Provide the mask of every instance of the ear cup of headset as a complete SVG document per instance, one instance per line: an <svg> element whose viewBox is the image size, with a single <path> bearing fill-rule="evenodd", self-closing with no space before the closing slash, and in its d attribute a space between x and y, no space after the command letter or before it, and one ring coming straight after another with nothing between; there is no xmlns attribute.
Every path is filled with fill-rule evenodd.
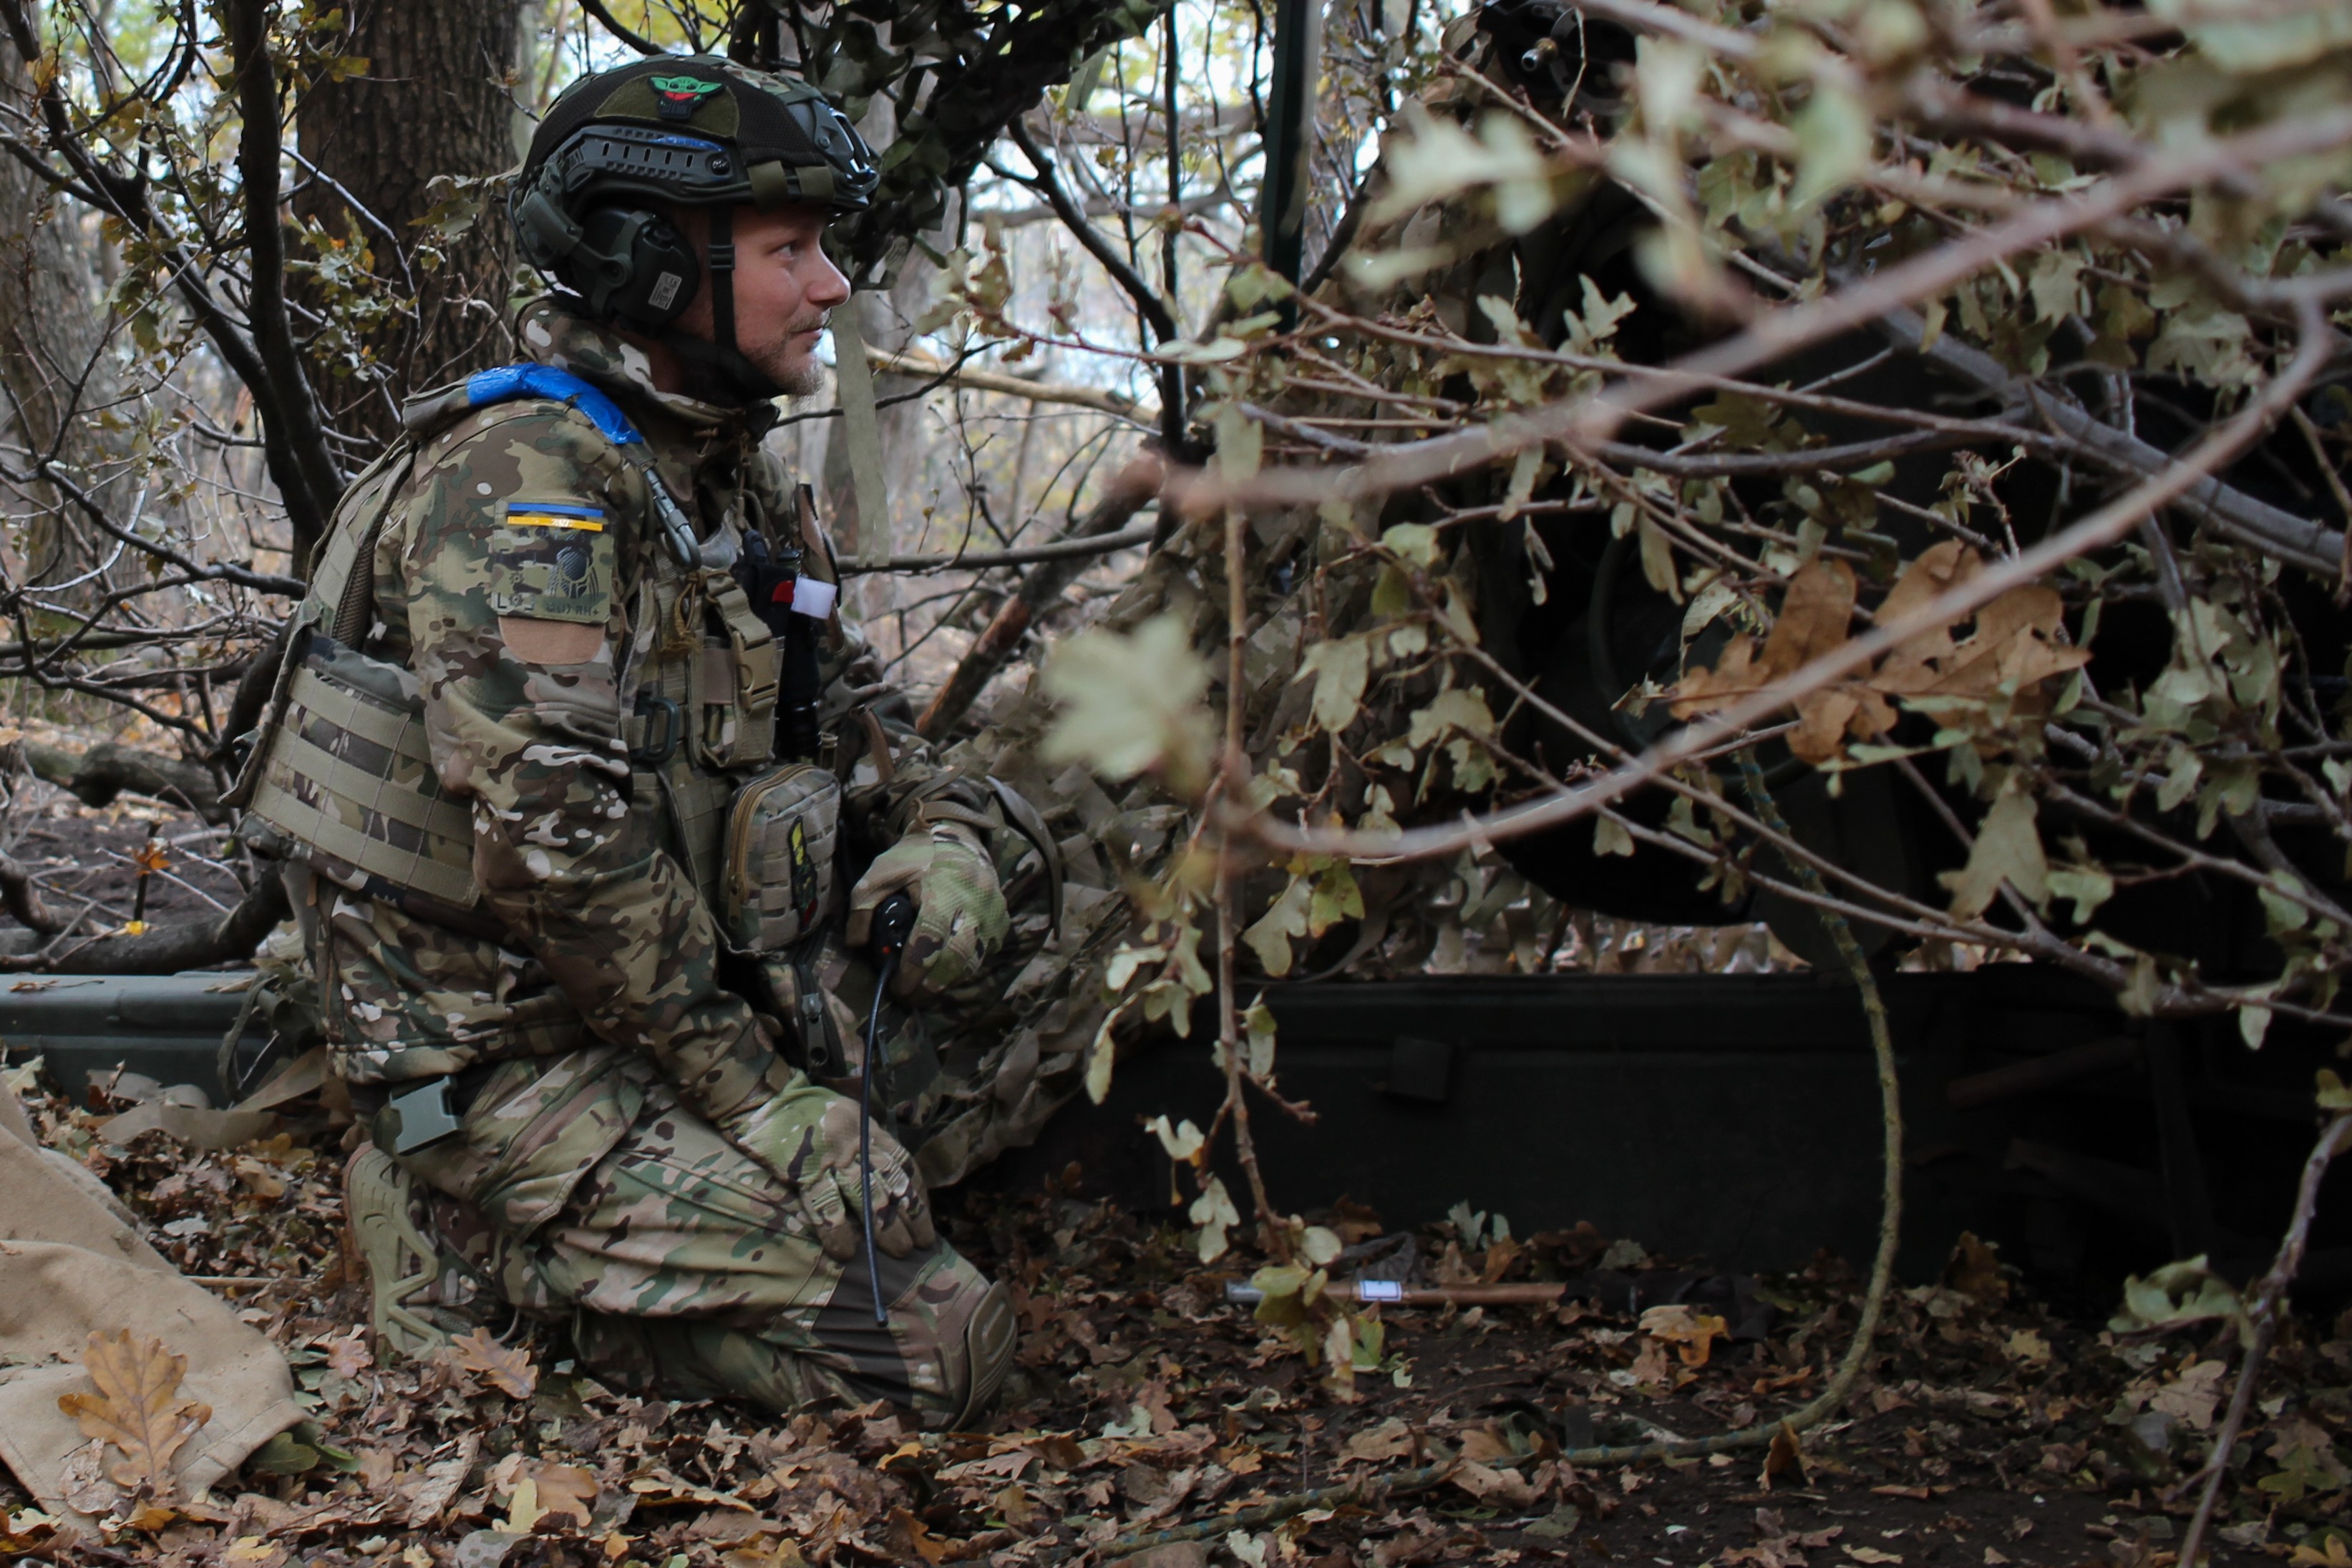
<svg viewBox="0 0 2352 1568"><path fill-rule="evenodd" d="M584 214L580 243L568 258L569 280L586 299L593 315L650 329L665 329L690 306L698 289L700 267L682 234L666 218L639 208L601 207Z"/></svg>

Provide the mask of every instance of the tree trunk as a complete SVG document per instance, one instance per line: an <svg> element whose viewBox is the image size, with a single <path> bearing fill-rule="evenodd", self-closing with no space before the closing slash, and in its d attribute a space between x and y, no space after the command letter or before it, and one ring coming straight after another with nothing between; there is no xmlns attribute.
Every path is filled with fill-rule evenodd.
<svg viewBox="0 0 2352 1568"><path fill-rule="evenodd" d="M115 362L106 345L109 314L99 304L103 283L98 246L79 208L58 200L32 173L12 160L0 160L0 430L11 430L30 456L58 459L110 507L122 500L121 484L96 482L120 444L83 412L112 403L121 390ZM41 484L20 503L26 520L9 541L22 555L11 567L19 580L36 585L74 578L97 559L88 531L65 517L59 495ZM21 123L34 120L32 83L14 52L0 51L0 103ZM85 590L51 596L75 603L88 597Z"/></svg>
<svg viewBox="0 0 2352 1568"><path fill-rule="evenodd" d="M821 479L826 518L837 547L845 557L890 555L895 535L891 517L871 519L861 517L840 420L835 420L827 433ZM875 349L902 353L912 341L911 321L928 305L934 269L918 249L905 258L887 295L862 288L845 308L855 309L866 344ZM877 422L893 514L919 508L920 501L908 502L920 487L927 430L920 401L906 401L878 409ZM888 97L877 94L860 120L860 131L875 148L889 147L898 138L897 108ZM877 402L912 391L922 383L912 378L877 372L872 380ZM865 596L874 591L874 584L858 584L860 608L869 612L878 607ZM835 256L856 282L854 262Z"/></svg>
<svg viewBox="0 0 2352 1568"><path fill-rule="evenodd" d="M438 175L479 180L518 162L509 81L516 62L524 0L351 0L343 35L331 48L365 60L363 70L339 82L319 79L296 111L302 158L295 212L344 242L363 242L403 308L363 330L320 332L311 342L315 375L335 428L370 455L396 434L398 401L412 392L516 357L505 308L511 249L503 214L494 204L481 205L471 226L447 239L419 223L443 203L430 183ZM306 277L300 297L314 310L331 307L330 292Z"/></svg>

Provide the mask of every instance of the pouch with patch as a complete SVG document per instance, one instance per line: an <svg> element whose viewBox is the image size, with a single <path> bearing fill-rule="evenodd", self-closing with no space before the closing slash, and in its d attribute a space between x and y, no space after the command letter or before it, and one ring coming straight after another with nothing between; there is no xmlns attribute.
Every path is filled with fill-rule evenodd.
<svg viewBox="0 0 2352 1568"><path fill-rule="evenodd" d="M603 625L612 612L616 553L610 521L601 510L571 503L508 502L489 541L489 606L498 615Z"/></svg>
<svg viewBox="0 0 2352 1568"><path fill-rule="evenodd" d="M728 812L719 916L724 936L737 950L778 955L823 925L835 911L842 791L831 769L806 763L791 763L754 778L737 792Z"/></svg>

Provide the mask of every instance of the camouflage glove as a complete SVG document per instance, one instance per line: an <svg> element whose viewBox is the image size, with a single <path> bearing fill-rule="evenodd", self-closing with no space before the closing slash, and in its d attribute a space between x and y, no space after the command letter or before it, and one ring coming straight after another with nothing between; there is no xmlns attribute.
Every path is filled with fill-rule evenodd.
<svg viewBox="0 0 2352 1568"><path fill-rule="evenodd" d="M858 1106L853 1100L805 1083L766 1100L725 1125L730 1141L788 1184L829 1259L846 1262L860 1254L864 1237L860 1179ZM877 1124L871 1138L877 1245L883 1253L895 1259L934 1245L937 1236L923 1191L906 1150Z"/></svg>
<svg viewBox="0 0 2352 1568"><path fill-rule="evenodd" d="M939 821L918 826L874 862L851 893L846 937L851 946L865 946L874 913L894 892L908 891L917 903L917 919L892 988L901 999L912 1002L949 991L979 975L1010 930L1009 915L993 862L975 830L959 821Z"/></svg>

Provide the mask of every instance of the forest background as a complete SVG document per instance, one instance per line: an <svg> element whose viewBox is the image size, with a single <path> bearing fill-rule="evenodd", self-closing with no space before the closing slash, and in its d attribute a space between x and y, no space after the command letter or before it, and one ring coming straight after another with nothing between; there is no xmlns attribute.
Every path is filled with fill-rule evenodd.
<svg viewBox="0 0 2352 1568"><path fill-rule="evenodd" d="M12 969L166 970L249 955L283 912L221 830L220 794L268 689L270 649L337 493L394 434L401 396L514 357L507 305L530 287L496 215L521 136L572 77L647 50L771 46L844 100L887 157L876 211L838 233L883 408L888 512L866 517L826 398L792 408L777 440L822 491L866 629L924 734L1045 801L1073 860L1070 919L1026 997L1052 1092L1105 1093L1124 1045L1208 1009L1228 1096L1212 1127L1160 1124L1168 1153L1194 1170L1198 1254L1218 1259L1243 1221L1210 1151L1234 1140L1255 1225L1314 1355L1352 1365L1357 1320L1318 1296L1334 1235L1286 1216L1255 1177L1250 1109L1285 1111L1259 982L1304 974L1830 967L1873 998L1873 972L2029 959L2084 977L2142 1018L2229 1017L2246 1048L2338 1038L2352 787L2342 608L2352 585L2346 340L2352 11L2326 0L2167 0L2144 7L2032 0L1840 0L1352 5L935 1L752 12L613 0L431 0L370 6L0 1L0 615L14 766L93 801L129 789L205 819L172 851L209 911L158 923L13 856L0 859ZM2141 1307L2243 1321L2259 1361L2302 1244L2298 1228L2270 1275L2239 1288L2189 1267ZM2313 1172L2333 1156L2352 1098L2323 1074Z"/></svg>

